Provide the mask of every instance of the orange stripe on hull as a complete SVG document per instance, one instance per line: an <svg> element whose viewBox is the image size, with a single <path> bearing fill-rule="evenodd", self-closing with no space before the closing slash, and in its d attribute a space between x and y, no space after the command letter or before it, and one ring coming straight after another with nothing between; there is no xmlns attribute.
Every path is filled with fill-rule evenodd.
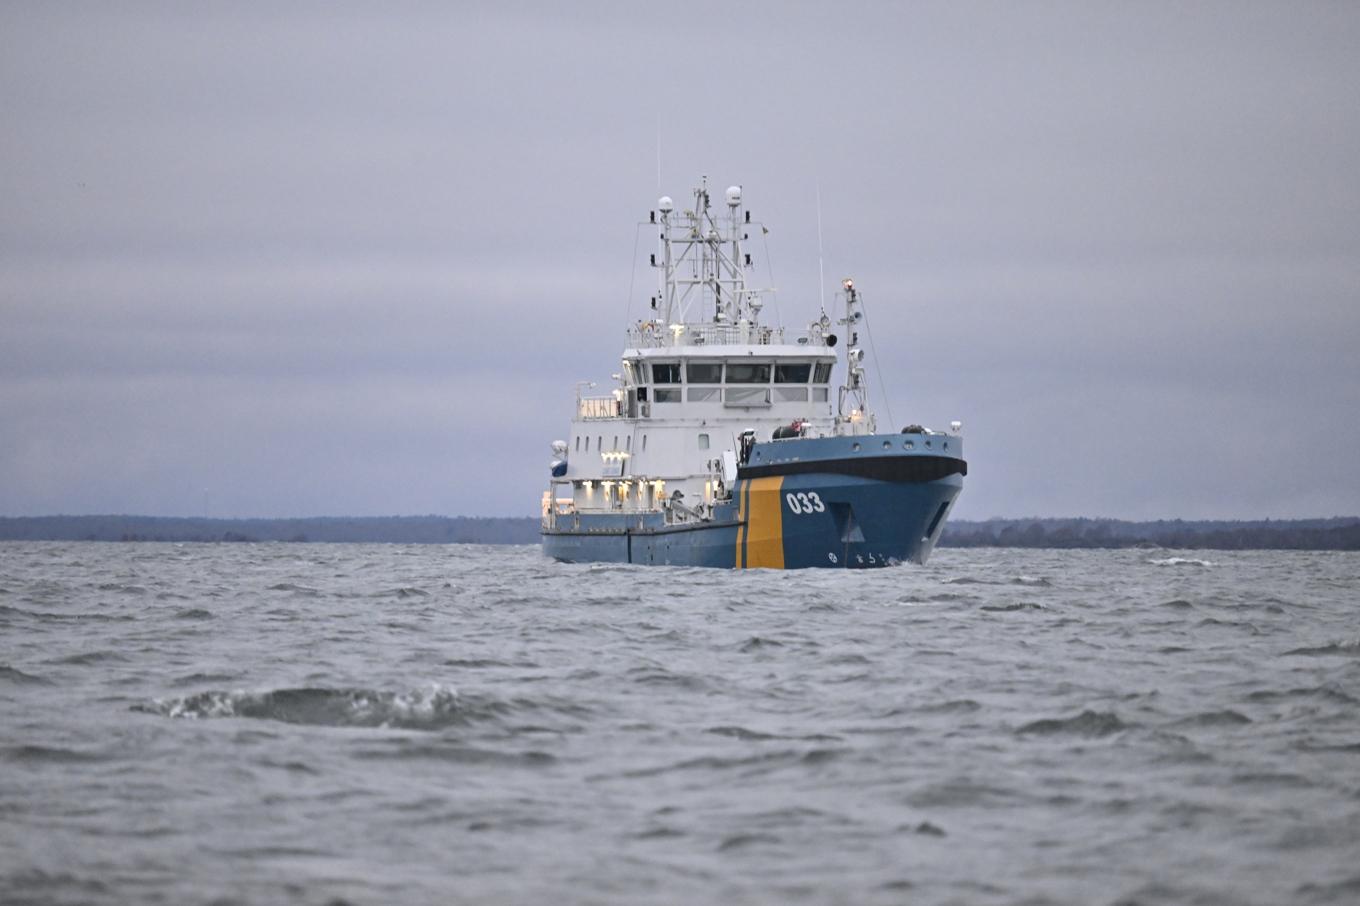
<svg viewBox="0 0 1360 906"><path fill-rule="evenodd" d="M745 549L742 566L752 568L762 567L783 569L785 565L782 524L782 488L783 476L774 476L748 480L741 507L745 511L744 544L739 540L739 546Z"/></svg>
<svg viewBox="0 0 1360 906"><path fill-rule="evenodd" d="M734 567L739 568L745 568L745 560L747 508L750 486L750 482L746 482L739 493L738 526L734 559Z"/></svg>

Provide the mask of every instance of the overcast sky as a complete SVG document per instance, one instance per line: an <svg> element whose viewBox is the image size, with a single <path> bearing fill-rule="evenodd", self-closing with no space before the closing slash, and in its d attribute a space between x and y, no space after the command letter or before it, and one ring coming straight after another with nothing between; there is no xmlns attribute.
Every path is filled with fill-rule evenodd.
<svg viewBox="0 0 1360 906"><path fill-rule="evenodd" d="M1360 7L1357 3L396 4L87 4L4 2L0 17L0 514L135 513L158 515L536 514L554 439L568 434L574 381L607 379L654 283L633 258L636 225L656 203L659 135L662 190L683 199L702 173L717 187L742 183L748 206L772 231L756 254L785 324L799 327L818 313L817 196L820 187L827 282L852 274L863 292L883 381L870 366L882 426L963 420L970 471L956 517L1094 515L1130 518L1273 518L1360 514Z"/></svg>

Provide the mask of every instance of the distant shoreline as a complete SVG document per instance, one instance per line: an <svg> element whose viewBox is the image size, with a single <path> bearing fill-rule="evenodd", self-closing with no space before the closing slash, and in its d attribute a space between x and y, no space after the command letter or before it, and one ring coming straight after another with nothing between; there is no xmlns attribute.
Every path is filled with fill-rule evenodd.
<svg viewBox="0 0 1360 906"><path fill-rule="evenodd" d="M532 517L452 517L438 516L229 519L119 515L0 517L0 541L89 541L122 542L148 541L202 543L243 542L453 544L533 544L539 541L539 519ZM1072 549L1151 548L1229 550L1360 550L1360 516L1319 519L1236 521L1208 520L1165 520L1140 522L1089 518L1037 518L947 522L940 547L1004 547Z"/></svg>

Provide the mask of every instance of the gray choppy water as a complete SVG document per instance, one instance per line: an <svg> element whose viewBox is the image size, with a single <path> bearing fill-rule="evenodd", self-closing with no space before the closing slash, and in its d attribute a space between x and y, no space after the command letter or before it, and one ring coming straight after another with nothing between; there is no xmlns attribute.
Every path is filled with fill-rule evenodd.
<svg viewBox="0 0 1360 906"><path fill-rule="evenodd" d="M941 550L926 568L780 573L551 564L532 548L269 545L0 544L0 900L27 903L640 903L1357 903L1360 890L1360 555L1328 553L1205 553Z"/></svg>

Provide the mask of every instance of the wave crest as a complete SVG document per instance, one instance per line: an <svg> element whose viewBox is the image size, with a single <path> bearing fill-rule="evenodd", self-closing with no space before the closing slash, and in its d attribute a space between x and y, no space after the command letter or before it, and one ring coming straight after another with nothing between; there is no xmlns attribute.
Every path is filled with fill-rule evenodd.
<svg viewBox="0 0 1360 906"><path fill-rule="evenodd" d="M430 730L495 718L508 709L502 702L467 700L452 688L434 684L427 688L398 693L365 689L289 688L259 692L211 690L180 698L159 699L149 703L133 706L132 710L180 719L251 718L301 725L417 729Z"/></svg>

